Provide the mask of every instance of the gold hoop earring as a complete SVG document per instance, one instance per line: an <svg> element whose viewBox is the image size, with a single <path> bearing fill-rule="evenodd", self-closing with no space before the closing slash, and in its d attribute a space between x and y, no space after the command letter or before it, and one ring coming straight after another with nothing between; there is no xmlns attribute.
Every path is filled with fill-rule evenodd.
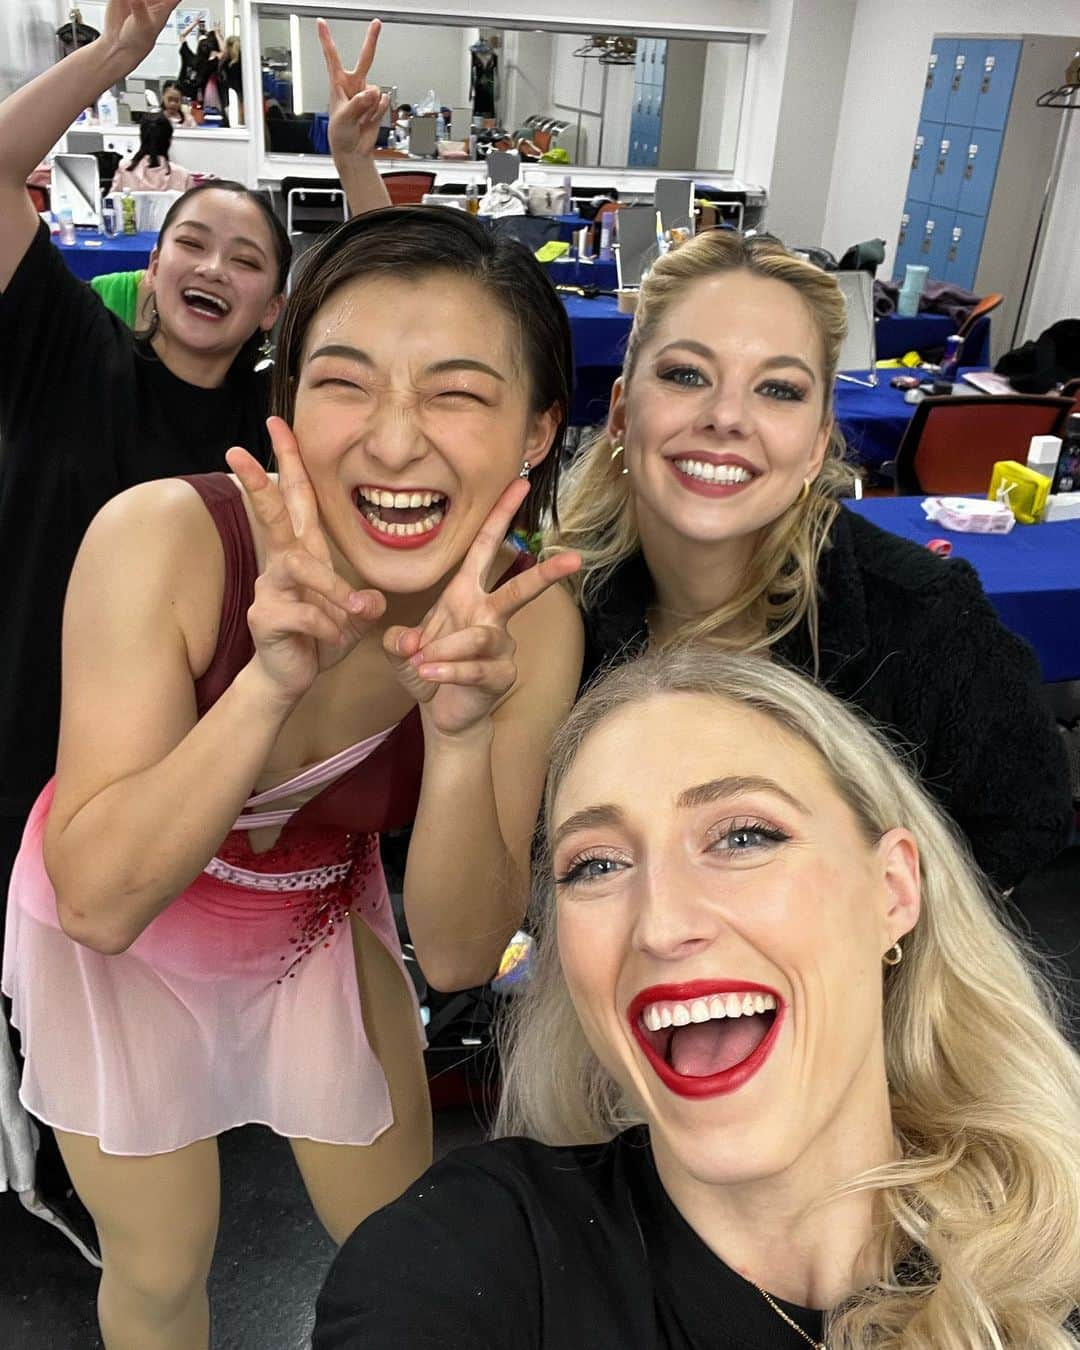
<svg viewBox="0 0 1080 1350"><path fill-rule="evenodd" d="M610 457L611 461L614 461L622 455L625 447L623 443L619 442L614 445ZM621 475L625 475L629 472L627 467L624 463L620 471Z"/></svg>
<svg viewBox="0 0 1080 1350"><path fill-rule="evenodd" d="M803 480L802 488L796 500L796 504L803 504L810 494L810 487L811 481L808 477Z"/></svg>
<svg viewBox="0 0 1080 1350"><path fill-rule="evenodd" d="M882 958L884 964L891 967L899 966L903 958L903 951L898 941L886 952Z"/></svg>

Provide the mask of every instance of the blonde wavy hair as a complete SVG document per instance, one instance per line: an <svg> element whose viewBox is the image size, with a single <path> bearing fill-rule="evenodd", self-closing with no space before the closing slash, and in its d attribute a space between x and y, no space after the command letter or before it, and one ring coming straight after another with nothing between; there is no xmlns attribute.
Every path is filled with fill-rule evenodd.
<svg viewBox="0 0 1080 1350"><path fill-rule="evenodd" d="M831 392L847 327L845 302L834 277L791 254L780 242L768 236L745 236L729 230L704 231L655 263L641 288L622 370L623 383L629 388L642 347L651 339L665 315L697 282L726 272L743 271L790 285L806 304L822 342L823 423L832 428L825 460L808 493L783 512L764 532L738 595L704 619L684 622L668 643L699 640L755 651L772 645L807 617L815 660L817 655L817 572L819 560L838 509L836 499L854 476L845 462L845 444L833 418ZM605 430L590 442L564 474L560 488L558 522L544 537L546 554L573 548L583 556L582 568L570 582L583 609L593 607L613 571L639 550L640 544L630 482ZM737 638L722 635L730 624Z"/></svg>
<svg viewBox="0 0 1080 1350"><path fill-rule="evenodd" d="M828 1344L834 1350L1065 1350L1080 1345L1062 1326L1080 1299L1080 1060L1063 1036L1056 996L1036 957L998 913L961 837L893 754L883 736L813 682L760 656L736 655L698 646L650 654L607 675L575 706L552 745L543 819L550 830L555 796L589 733L612 712L674 691L709 695L757 710L816 752L870 844L892 827L906 827L918 840L923 910L898 966L883 969L884 1047L894 1126L903 1157L851 1180L844 1192L877 1191L879 1279L828 1315ZM551 855L542 840L535 870L536 967L530 986L514 1002L503 1033L504 1091L494 1132L531 1136L551 1145L605 1141L643 1117L592 1052L571 1003L558 957ZM901 1280L897 1269L917 1255L919 1278Z"/></svg>

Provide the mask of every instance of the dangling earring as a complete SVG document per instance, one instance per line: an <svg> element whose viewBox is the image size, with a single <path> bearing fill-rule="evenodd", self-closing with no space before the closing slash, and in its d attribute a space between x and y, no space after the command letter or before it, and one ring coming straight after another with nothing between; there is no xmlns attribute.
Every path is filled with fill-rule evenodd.
<svg viewBox="0 0 1080 1350"><path fill-rule="evenodd" d="M623 442L617 442L613 448L610 457L611 461L613 461L623 454L624 446ZM624 462L620 472L623 475L628 474L628 469Z"/></svg>
<svg viewBox="0 0 1080 1350"><path fill-rule="evenodd" d="M519 477L528 481L529 479L531 468L530 462L526 459L523 463L520 471L519 472Z"/></svg>
<svg viewBox="0 0 1080 1350"><path fill-rule="evenodd" d="M898 941L885 953L882 959L887 966L894 967L899 965L903 958L903 951Z"/></svg>
<svg viewBox="0 0 1080 1350"><path fill-rule="evenodd" d="M268 360L273 356L274 348L269 331L265 331L258 352L260 358Z"/></svg>

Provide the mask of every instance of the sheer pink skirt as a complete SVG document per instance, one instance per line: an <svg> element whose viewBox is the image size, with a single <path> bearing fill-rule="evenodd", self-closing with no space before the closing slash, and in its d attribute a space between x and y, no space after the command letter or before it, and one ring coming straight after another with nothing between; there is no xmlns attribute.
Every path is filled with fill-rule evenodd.
<svg viewBox="0 0 1080 1350"><path fill-rule="evenodd" d="M105 956L73 941L60 929L55 896L41 857L43 829L54 790L51 782L42 792L29 818L11 880L2 981L27 1059L19 1098L34 1115L58 1129L96 1137L107 1154L150 1155L174 1150L243 1123L263 1123L279 1134L341 1144L369 1144L394 1120L385 1076L365 1034L350 927L356 917L365 923L395 957L409 990L375 836L322 830L300 837L289 831L268 854L247 855L245 835L230 835L219 860L150 924L125 953Z"/></svg>

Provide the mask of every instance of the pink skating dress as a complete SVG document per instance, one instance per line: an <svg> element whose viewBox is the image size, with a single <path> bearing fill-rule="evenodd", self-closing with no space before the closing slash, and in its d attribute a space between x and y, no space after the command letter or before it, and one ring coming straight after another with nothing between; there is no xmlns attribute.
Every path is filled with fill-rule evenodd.
<svg viewBox="0 0 1080 1350"><path fill-rule="evenodd" d="M33 1115L62 1130L94 1136L108 1154L148 1155L171 1151L246 1122L264 1123L281 1135L345 1144L369 1144L393 1122L386 1079L365 1034L349 924L350 912L368 925L405 972L379 855L378 832L412 823L418 799L423 759L422 729L415 708L402 722L249 802L202 875L153 920L125 953L105 956L71 940L58 925L56 899L42 860L42 837L55 784L46 784L30 815L11 880L2 982L27 1056L20 1098ZM189 478L214 518L226 552L226 583L217 651L196 689L201 717L254 653L246 618L258 572L250 530L238 488L222 473ZM288 820L271 850L253 854L245 830ZM323 788L294 813L266 811L276 797L321 784Z"/></svg>

